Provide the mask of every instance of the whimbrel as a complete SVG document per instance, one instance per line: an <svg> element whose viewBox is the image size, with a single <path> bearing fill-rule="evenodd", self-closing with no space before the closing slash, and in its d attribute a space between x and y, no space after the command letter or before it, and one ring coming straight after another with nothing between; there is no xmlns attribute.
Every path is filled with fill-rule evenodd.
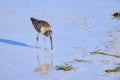
<svg viewBox="0 0 120 80"><path fill-rule="evenodd" d="M38 48L39 35L40 34L44 35L46 37L50 37L51 46L51 50L53 50L53 44L52 39L52 35L53 31L52 33L52 28L48 22L41 20L36 19L32 17L31 20L33 25L37 32L37 39L36 37L37 41L37 46Z"/></svg>

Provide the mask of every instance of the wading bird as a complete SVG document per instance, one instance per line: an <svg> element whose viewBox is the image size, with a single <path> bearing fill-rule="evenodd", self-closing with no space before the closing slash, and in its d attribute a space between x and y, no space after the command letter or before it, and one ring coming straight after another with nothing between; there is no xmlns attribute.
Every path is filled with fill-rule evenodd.
<svg viewBox="0 0 120 80"><path fill-rule="evenodd" d="M40 34L42 34L46 37L50 37L51 46L51 50L53 50L53 44L52 39L52 35L53 31L52 33L52 28L48 22L41 20L36 19L32 17L31 20L33 25L37 32L37 39L36 37L37 41L37 46L38 48L39 35ZM44 40L45 40L45 39L44 38Z"/></svg>

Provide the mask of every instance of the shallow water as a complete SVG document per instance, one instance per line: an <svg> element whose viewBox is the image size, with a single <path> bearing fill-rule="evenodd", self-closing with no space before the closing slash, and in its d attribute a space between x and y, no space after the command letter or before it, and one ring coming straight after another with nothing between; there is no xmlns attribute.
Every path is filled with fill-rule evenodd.
<svg viewBox="0 0 120 80"><path fill-rule="evenodd" d="M18 1L14 0L9 2L6 0L1 0L0 3L0 46L0 79L3 80L90 80L88 79L97 80L120 80L120 72L114 73L106 73L105 70L117 68L116 67L120 62L120 57L109 56L114 55L120 56L119 49L120 46L119 41L120 40L118 36L120 35L119 29L120 29L119 25L120 25L119 20L111 19L113 18L112 14L120 10L119 5L119 0L114 1L114 0L108 1L110 0L103 0L99 1L93 0L94 1L84 0L78 0L74 1L69 0L63 1L64 0L59 1L55 1L45 0L46 1L38 0L24 0ZM46 38L47 49L45 48L44 41L44 36L40 35L39 48L36 48L36 38L37 34L32 25L30 18L33 17L40 19L45 20L50 23L53 27L53 39L54 49L52 52L50 49L50 42L49 38ZM67 65L73 66L73 70L67 71L57 70L55 66ZM97 54L91 54L91 52L99 51L98 50L109 55ZM73 60L83 60L83 62L77 62Z"/></svg>

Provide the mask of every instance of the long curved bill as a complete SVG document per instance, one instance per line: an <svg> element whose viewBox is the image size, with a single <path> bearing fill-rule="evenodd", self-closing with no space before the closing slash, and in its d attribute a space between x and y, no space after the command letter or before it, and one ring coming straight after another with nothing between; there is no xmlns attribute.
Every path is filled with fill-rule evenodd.
<svg viewBox="0 0 120 80"><path fill-rule="evenodd" d="M52 36L50 36L51 48L52 51L53 49L53 47Z"/></svg>

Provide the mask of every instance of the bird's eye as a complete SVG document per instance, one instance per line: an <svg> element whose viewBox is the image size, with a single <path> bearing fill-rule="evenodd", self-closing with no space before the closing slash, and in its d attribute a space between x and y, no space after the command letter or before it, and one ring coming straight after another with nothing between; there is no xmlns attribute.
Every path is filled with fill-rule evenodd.
<svg viewBox="0 0 120 80"><path fill-rule="evenodd" d="M50 33L52 33L52 30L49 30Z"/></svg>

